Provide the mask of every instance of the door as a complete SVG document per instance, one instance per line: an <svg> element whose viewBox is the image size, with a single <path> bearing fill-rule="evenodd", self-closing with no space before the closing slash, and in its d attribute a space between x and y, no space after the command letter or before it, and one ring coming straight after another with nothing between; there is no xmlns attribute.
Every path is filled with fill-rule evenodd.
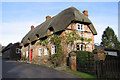
<svg viewBox="0 0 120 80"><path fill-rule="evenodd" d="M31 48L30 53L30 61L32 61L32 56L33 50Z"/></svg>

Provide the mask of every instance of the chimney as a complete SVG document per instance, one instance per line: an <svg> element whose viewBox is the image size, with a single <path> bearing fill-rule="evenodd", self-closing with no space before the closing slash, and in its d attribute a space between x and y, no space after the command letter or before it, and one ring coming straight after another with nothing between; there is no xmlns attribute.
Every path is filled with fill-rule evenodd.
<svg viewBox="0 0 120 80"><path fill-rule="evenodd" d="M35 27L32 25L31 28L31 30Z"/></svg>
<svg viewBox="0 0 120 80"><path fill-rule="evenodd" d="M48 20L52 17L48 15L47 17L46 15L46 20Z"/></svg>
<svg viewBox="0 0 120 80"><path fill-rule="evenodd" d="M84 10L83 13L88 19L88 10Z"/></svg>

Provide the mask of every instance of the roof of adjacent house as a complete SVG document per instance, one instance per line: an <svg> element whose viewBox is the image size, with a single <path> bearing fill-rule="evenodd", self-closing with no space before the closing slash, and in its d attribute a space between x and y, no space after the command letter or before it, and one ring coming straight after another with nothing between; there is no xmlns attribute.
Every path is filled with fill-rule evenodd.
<svg viewBox="0 0 120 80"><path fill-rule="evenodd" d="M21 43L19 42L13 44L11 43L10 43L5 47L2 49L2 53L8 50L12 47L17 44L18 45Z"/></svg>
<svg viewBox="0 0 120 80"><path fill-rule="evenodd" d="M25 44L24 45L26 44L28 39L32 42L33 41L34 41L36 35L39 35L39 38L41 38L47 35L47 31L51 26L54 30L54 32L59 32L57 31L65 30L72 21L76 21L84 23L88 25L91 31L94 35L97 35L97 33L91 21L84 15L78 10L76 8L72 7L71 7L69 8L68 8L64 10L55 16L51 18L48 20L47 20L41 24L29 31L22 40L21 43Z"/></svg>
<svg viewBox="0 0 120 80"><path fill-rule="evenodd" d="M2 49L2 53L11 48L13 45L12 43L9 43L7 46Z"/></svg>

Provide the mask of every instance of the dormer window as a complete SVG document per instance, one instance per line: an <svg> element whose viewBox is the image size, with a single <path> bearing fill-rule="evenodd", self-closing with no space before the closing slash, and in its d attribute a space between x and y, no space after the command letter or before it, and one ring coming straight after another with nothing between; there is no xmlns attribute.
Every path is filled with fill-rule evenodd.
<svg viewBox="0 0 120 80"><path fill-rule="evenodd" d="M77 23L77 30L80 31L84 31L84 24Z"/></svg>
<svg viewBox="0 0 120 80"><path fill-rule="evenodd" d="M53 34L54 30L51 26L48 30L47 34Z"/></svg>

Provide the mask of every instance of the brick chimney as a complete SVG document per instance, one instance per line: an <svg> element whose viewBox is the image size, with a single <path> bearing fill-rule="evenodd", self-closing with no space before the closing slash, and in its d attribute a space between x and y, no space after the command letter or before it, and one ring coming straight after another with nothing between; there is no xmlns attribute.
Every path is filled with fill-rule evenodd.
<svg viewBox="0 0 120 80"><path fill-rule="evenodd" d="M31 30L35 27L32 25L31 28Z"/></svg>
<svg viewBox="0 0 120 80"><path fill-rule="evenodd" d="M48 20L52 17L48 15L47 17L46 15L46 20Z"/></svg>
<svg viewBox="0 0 120 80"><path fill-rule="evenodd" d="M84 10L83 13L88 19L88 10Z"/></svg>

